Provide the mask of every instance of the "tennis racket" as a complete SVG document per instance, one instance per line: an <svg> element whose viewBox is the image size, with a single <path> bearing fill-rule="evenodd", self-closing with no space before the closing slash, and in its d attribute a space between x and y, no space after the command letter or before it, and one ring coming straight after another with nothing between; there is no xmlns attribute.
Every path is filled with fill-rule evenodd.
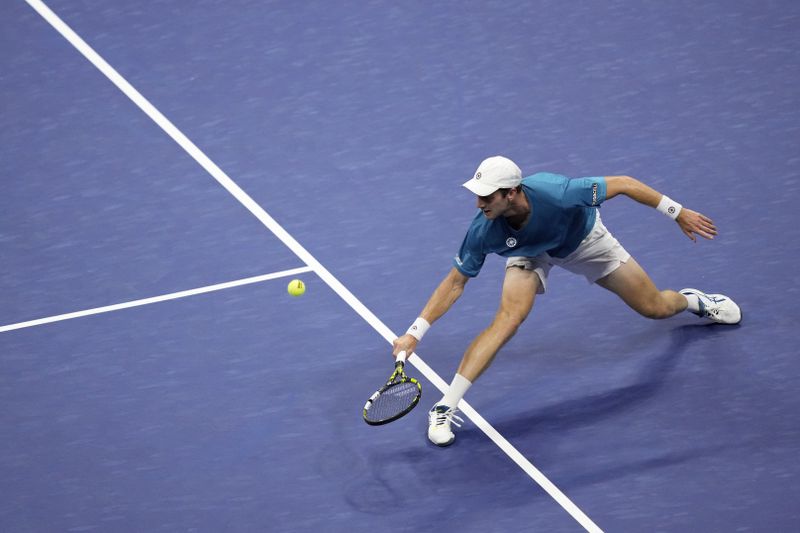
<svg viewBox="0 0 800 533"><path fill-rule="evenodd" d="M386 384L374 393L367 401L363 409L363 418L368 425L382 425L398 419L408 413L418 404L422 391L420 383L416 379L407 377L404 371L406 352L402 350L397 357L394 371Z"/></svg>

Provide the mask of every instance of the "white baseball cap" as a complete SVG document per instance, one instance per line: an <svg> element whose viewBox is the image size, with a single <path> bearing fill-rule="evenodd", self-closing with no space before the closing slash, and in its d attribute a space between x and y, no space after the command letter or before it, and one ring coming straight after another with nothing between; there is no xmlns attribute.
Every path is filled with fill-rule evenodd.
<svg viewBox="0 0 800 533"><path fill-rule="evenodd" d="M478 196L486 196L490 195L495 191L501 188L513 188L520 184L522 179L522 174L520 169L514 162L507 158L500 156L496 156L485 159L481 162L472 179L464 183L463 186Z"/></svg>

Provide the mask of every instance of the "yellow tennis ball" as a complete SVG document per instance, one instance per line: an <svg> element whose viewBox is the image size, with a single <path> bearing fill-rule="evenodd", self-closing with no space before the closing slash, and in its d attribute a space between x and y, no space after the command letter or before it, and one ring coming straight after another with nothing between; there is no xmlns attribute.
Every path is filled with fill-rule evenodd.
<svg viewBox="0 0 800 533"><path fill-rule="evenodd" d="M305 290L305 285L302 281L298 279L293 279L288 285L287 290L290 295L295 296L300 296L304 294Z"/></svg>

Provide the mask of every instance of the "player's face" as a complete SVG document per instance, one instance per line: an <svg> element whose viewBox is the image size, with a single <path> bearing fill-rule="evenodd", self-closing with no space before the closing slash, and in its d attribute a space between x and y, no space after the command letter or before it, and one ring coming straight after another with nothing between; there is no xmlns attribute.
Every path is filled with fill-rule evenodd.
<svg viewBox="0 0 800 533"><path fill-rule="evenodd" d="M485 217L489 219L495 219L501 216L503 216L510 206L510 194L503 195L499 190L487 196L477 196L477 207L482 210Z"/></svg>

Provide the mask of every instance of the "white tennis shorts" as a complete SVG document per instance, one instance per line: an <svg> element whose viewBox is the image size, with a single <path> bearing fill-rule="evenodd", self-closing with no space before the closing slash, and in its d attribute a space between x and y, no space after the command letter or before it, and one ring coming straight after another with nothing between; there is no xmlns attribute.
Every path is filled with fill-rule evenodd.
<svg viewBox="0 0 800 533"><path fill-rule="evenodd" d="M546 253L533 257L516 256L507 258L506 268L519 267L536 272L541 280L540 286L537 292L542 295L546 290L548 273L554 264L574 273L583 275L589 283L593 283L611 273L629 260L630 255L614 237L603 224L598 210L593 228L575 251L563 258L552 257Z"/></svg>

